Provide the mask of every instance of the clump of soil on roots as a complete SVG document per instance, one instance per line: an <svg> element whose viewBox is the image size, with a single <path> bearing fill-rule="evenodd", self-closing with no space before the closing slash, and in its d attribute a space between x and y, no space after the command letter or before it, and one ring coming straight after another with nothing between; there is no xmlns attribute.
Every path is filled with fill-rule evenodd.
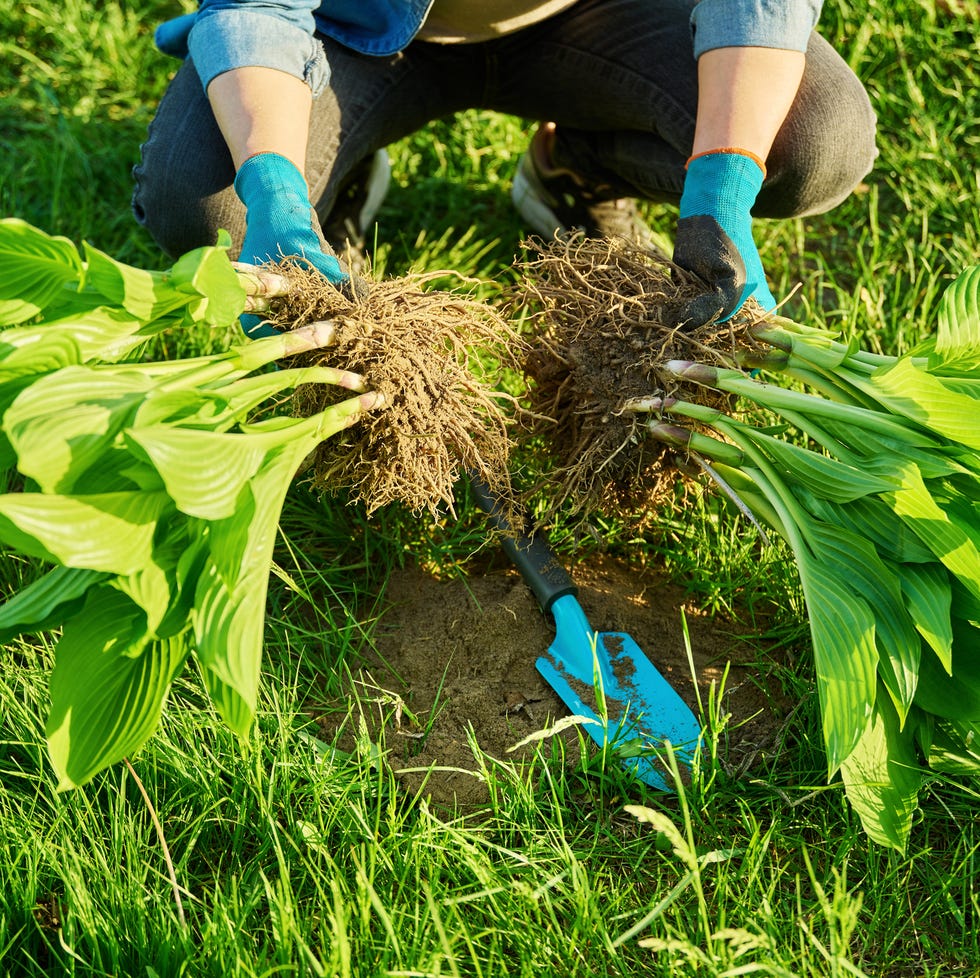
<svg viewBox="0 0 980 978"><path fill-rule="evenodd" d="M608 506L623 510L639 502L650 504L674 489L678 470L691 470L683 454L643 435L649 415L623 411L625 403L634 398L659 397L686 400L727 411L733 406L729 395L680 381L663 367L668 360L692 360L711 365L733 367L740 350L756 350L762 345L751 337L749 327L764 314L753 299L730 321L683 328L667 325L681 304L705 288L695 278L657 254L640 248L622 239L588 239L581 236L547 242L532 238L524 243L531 256L521 264L522 278L511 297L512 305L530 312L531 343L525 365L534 433L539 435L556 470L547 474L552 507L568 503L574 512ZM678 418L675 424L697 429L692 421Z"/></svg>
<svg viewBox="0 0 980 978"><path fill-rule="evenodd" d="M309 460L307 473L315 491L351 490L351 500L363 502L369 512L393 502L405 503L413 512L436 512L443 504L453 514L453 486L464 471L475 473L496 490L506 492L511 442L506 404L513 399L495 387L498 370L519 365L522 342L514 330L487 304L458 293L424 288L446 272L414 275L373 282L364 298L349 298L317 275L291 265L281 267L291 284L290 295L274 301L269 320L280 328L295 329L315 321L330 320L336 325L335 340L329 347L290 358L290 365L334 367L363 374L368 389L384 395L384 408L365 414L355 425L321 444ZM300 386L293 397L293 408L301 417L314 414L349 395L347 391L322 384ZM497 365L489 376L487 363Z"/></svg>

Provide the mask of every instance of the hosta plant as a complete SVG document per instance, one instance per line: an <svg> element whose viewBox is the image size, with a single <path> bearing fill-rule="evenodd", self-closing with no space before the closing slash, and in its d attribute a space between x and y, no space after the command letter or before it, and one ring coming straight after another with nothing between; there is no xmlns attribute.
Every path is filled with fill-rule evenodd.
<svg viewBox="0 0 980 978"><path fill-rule="evenodd" d="M326 322L235 346L211 355L156 363L125 359L161 330L196 323L229 328L244 311L261 308L271 277L239 270L227 258L227 240L184 256L167 272L150 272L120 263L88 245L81 254L73 244L12 219L0 221L0 461L7 491L0 495L0 544L35 559L49 570L0 606L0 636L57 629L46 733L50 755L62 789L83 784L104 768L136 751L155 731L173 679L194 659L217 711L236 732L247 733L253 721L262 656L265 600L272 550L284 496L300 463L316 446L380 403L356 373L323 367L263 370L276 361L330 344L334 332ZM255 421L257 408L303 384L327 384L349 389L353 395L306 419L269 415Z"/></svg>

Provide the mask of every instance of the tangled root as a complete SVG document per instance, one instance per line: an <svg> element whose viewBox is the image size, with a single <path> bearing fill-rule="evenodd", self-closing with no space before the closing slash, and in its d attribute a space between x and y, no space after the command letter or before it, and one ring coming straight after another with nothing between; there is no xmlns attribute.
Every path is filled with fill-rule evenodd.
<svg viewBox="0 0 980 978"><path fill-rule="evenodd" d="M512 444L504 405L513 399L496 388L496 379L503 366L518 367L524 346L516 333L490 306L459 293L424 289L428 281L446 276L444 272L373 282L365 298L350 299L315 274L287 265L291 286L290 295L275 302L268 319L279 328L294 329L317 320L332 320L337 326L336 342L329 347L291 360L290 366L326 366L359 372L365 377L369 389L384 394L385 408L368 414L352 427L320 445L306 464L313 489L324 493L346 488L369 512L393 502L402 502L417 514L427 511L434 516L442 505L454 514L454 485L464 471L477 474L491 487L503 491L510 487L507 472ZM344 395L332 387L320 384L297 388L292 408L302 417L317 413Z"/></svg>
<svg viewBox="0 0 980 978"><path fill-rule="evenodd" d="M730 396L681 382L662 368L670 359L693 360L720 366L735 366L738 351L759 347L747 331L762 309L752 300L732 320L684 330L664 324L670 310L704 289L694 278L662 257L621 239L575 237L547 242L535 238L523 243L530 255L520 266L521 278L510 299L512 305L529 313L531 339L524 367L529 386L529 405L535 429L556 467L547 477L552 509L567 504L574 513L614 505L617 509L654 504L677 486L677 468L687 468L674 450L643 436L647 417L623 411L623 405L632 398L657 396L678 398L725 410L731 408Z"/></svg>

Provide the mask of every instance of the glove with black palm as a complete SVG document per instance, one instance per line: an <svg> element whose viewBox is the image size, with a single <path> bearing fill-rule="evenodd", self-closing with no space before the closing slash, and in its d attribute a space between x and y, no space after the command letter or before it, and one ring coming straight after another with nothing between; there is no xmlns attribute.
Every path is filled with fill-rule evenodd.
<svg viewBox="0 0 980 978"><path fill-rule="evenodd" d="M776 302L768 287L759 254L753 238L751 209L765 177L764 166L754 155L735 149L725 149L697 155L689 161L680 207L673 259L675 264L697 275L709 290L671 310L672 325L693 328L712 321L724 321L735 315L749 297L753 297L768 311L776 307Z"/></svg>

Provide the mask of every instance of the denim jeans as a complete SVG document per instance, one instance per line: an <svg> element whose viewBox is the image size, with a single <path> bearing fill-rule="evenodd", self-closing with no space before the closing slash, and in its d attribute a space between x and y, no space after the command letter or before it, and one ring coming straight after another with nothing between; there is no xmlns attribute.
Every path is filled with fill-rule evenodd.
<svg viewBox="0 0 980 978"><path fill-rule="evenodd" d="M608 196L677 202L695 130L697 76L689 24L692 0L582 0L567 11L518 32L479 44L441 45L415 41L400 54L383 58L361 55L323 37L331 78L330 86L314 101L306 173L316 211L325 221L345 177L365 156L424 127L429 122L472 107L493 110L530 120L551 120L558 125L557 157L593 185L608 188ZM233 189L234 167L191 61L181 66L160 103L135 170L134 213L171 257L214 241L218 227L227 229L239 245L244 233L244 210ZM768 174L753 212L758 217L791 217L827 211L841 202L870 170L875 156L875 117L863 86L832 47L815 32L811 37L801 89L767 159Z"/></svg>

